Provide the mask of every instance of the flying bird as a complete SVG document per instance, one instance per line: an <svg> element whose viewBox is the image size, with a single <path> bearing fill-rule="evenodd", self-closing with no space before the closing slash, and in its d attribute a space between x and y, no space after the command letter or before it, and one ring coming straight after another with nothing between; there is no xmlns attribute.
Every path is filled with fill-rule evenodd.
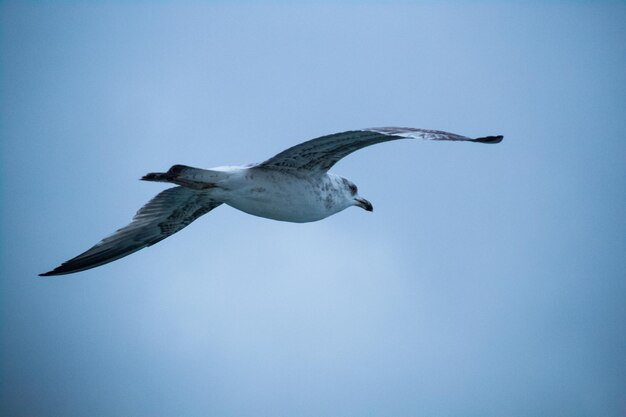
<svg viewBox="0 0 626 417"><path fill-rule="evenodd" d="M62 275L87 270L119 259L158 242L181 230L198 218L224 203L252 215L283 221L300 223L318 221L354 205L368 211L373 211L373 205L358 193L357 185L347 179L328 172L340 159L359 149L379 143L400 139L418 139L452 141L463 141L494 144L502 141L503 136L491 136L472 138L442 131L410 128L385 127L347 131L313 139L291 147L263 162L244 166L230 166L202 169L181 165L174 165L165 173L149 173L140 179L147 181L166 182L178 185L158 194L137 212L131 223L105 238L88 250L40 276Z"/></svg>

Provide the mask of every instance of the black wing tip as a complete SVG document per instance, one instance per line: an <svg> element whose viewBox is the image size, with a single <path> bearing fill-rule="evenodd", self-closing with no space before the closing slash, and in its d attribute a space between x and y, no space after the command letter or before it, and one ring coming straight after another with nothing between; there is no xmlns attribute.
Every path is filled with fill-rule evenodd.
<svg viewBox="0 0 626 417"><path fill-rule="evenodd" d="M38 274L38 276L44 277L62 275L70 274L81 271L89 268L78 268L74 266L68 265L68 263L63 263L63 264L52 270L47 272Z"/></svg>
<svg viewBox="0 0 626 417"><path fill-rule="evenodd" d="M503 140L503 136L502 135L498 135L496 136L489 136L477 138L473 140L474 142L490 144L495 144L499 143Z"/></svg>
<svg viewBox="0 0 626 417"><path fill-rule="evenodd" d="M62 271L61 268L57 268L55 269L44 273L38 274L38 276L45 277L50 276L61 275L69 273L70 272Z"/></svg>

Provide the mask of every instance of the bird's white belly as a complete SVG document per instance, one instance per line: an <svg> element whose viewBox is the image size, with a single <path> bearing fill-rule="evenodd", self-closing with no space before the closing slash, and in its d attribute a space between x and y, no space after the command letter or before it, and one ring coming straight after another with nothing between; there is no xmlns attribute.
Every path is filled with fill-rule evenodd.
<svg viewBox="0 0 626 417"><path fill-rule="evenodd" d="M241 178L237 185L223 201L232 207L252 215L282 221L302 223L320 220L340 211L346 207L339 207L332 197L332 190L323 186L326 182L322 181L320 183L283 174L259 172L252 172Z"/></svg>

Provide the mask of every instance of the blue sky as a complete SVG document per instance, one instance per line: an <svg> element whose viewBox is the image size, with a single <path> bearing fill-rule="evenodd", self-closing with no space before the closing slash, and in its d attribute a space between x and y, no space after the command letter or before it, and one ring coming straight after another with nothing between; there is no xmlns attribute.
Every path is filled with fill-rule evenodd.
<svg viewBox="0 0 626 417"><path fill-rule="evenodd" d="M1 279L0 414L14 416L245 416L249 415L372 416L622 416L626 411L626 216L626 116L626 7L623 2L322 3L157 3L3 2L0 6ZM354 207L319 223L289 224L253 217L222 206L171 238L117 262L79 274L43 279L36 276L81 252L130 220L138 208L165 187L137 181L144 173L164 170L176 163L204 167L260 161L296 143L332 132L383 125L434 128L471 136L504 134L500 146L402 141L369 147L341 161L332 171L350 178L376 209L372 214Z"/></svg>

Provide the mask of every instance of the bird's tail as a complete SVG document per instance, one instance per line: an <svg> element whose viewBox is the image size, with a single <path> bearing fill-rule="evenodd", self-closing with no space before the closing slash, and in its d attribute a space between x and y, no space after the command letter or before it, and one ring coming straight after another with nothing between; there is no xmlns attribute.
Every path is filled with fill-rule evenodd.
<svg viewBox="0 0 626 417"><path fill-rule="evenodd" d="M141 180L148 181L163 182L167 182L198 190L218 187L220 182L228 178L228 173L222 171L201 169L182 165L174 165L166 173L149 173L142 177Z"/></svg>

